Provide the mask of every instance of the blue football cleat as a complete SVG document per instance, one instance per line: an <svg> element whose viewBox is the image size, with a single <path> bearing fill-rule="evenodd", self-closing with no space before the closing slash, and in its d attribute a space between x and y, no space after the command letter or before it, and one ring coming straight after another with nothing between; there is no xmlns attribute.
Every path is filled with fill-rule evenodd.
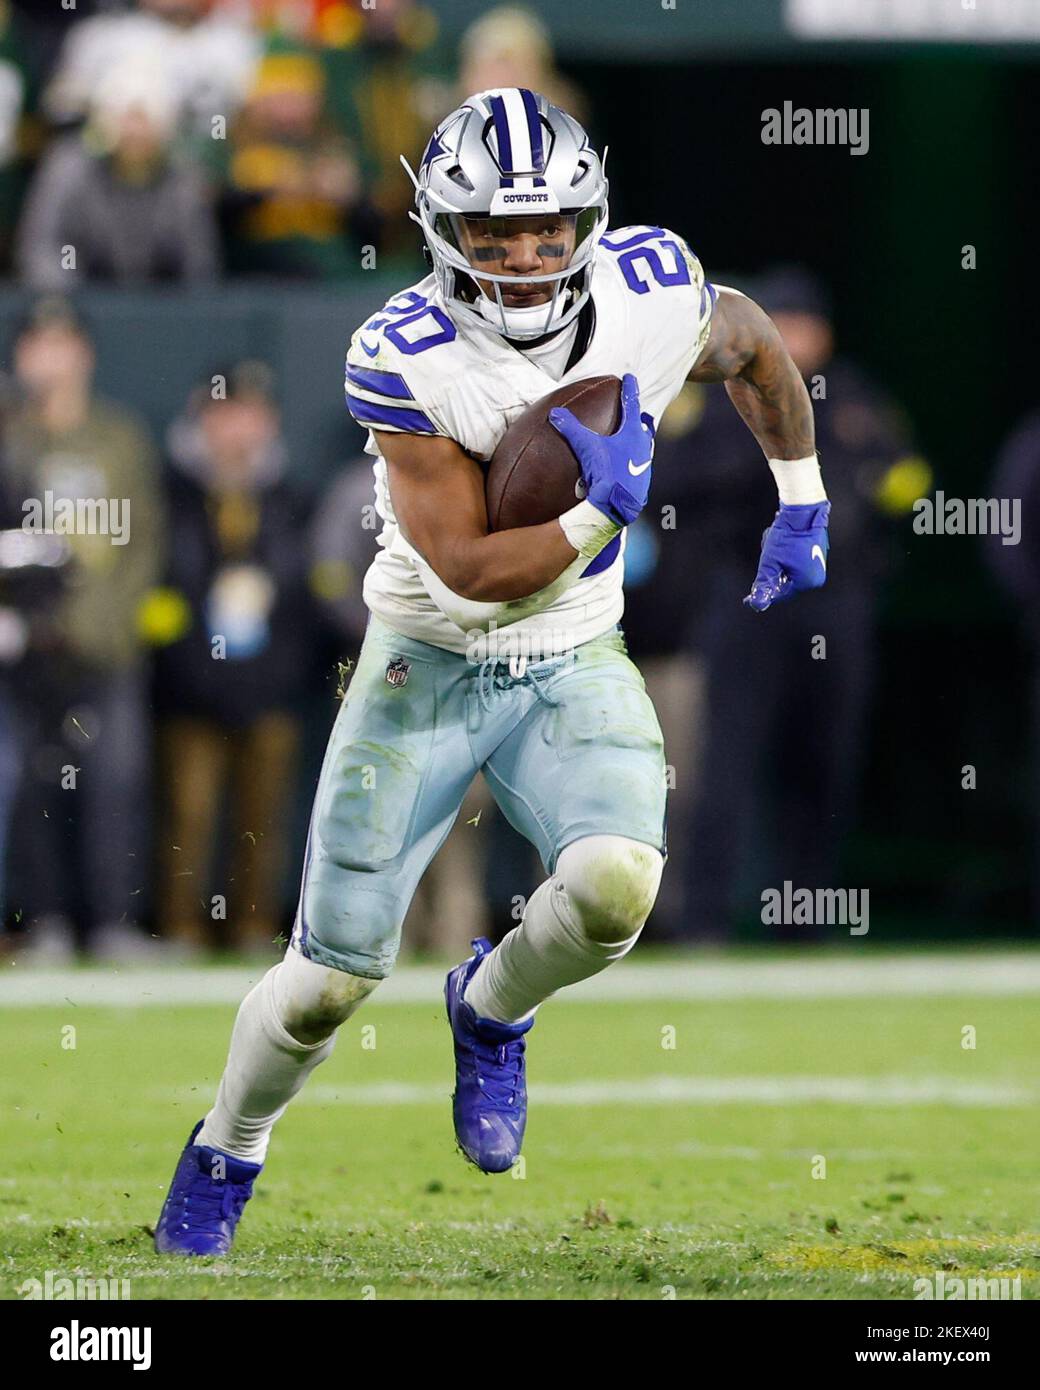
<svg viewBox="0 0 1040 1390"><path fill-rule="evenodd" d="M202 1125L201 1120L195 1127L180 1158L156 1227L154 1241L157 1252L194 1256L226 1255L231 1246L237 1225L262 1165L241 1160L211 1147L194 1144Z"/></svg>
<svg viewBox="0 0 1040 1390"><path fill-rule="evenodd" d="M525 1033L533 1026L534 1018L514 1025L477 1017L462 995L483 957L492 950L489 940L480 937L472 942L475 954L449 973L444 986L448 1017L453 1032L456 1069L456 1087L453 1098L453 1118L458 1143L466 1157L487 1174L509 1170L519 1154L526 1124Z"/></svg>

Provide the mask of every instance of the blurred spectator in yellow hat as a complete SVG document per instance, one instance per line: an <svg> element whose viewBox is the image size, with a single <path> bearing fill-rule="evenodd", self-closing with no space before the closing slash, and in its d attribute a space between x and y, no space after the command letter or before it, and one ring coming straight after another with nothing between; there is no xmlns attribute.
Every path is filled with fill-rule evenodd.
<svg viewBox="0 0 1040 1390"><path fill-rule="evenodd" d="M400 259L401 273L412 274L418 261L418 239L407 215L413 201L413 189L399 162L401 154L416 166L435 121L451 107L451 95L442 50L437 46L438 26L433 9L410 0L381 0L371 9L355 0L329 9L323 18L322 58L329 74L329 103L357 149L368 199L376 219L368 238L379 253ZM378 268L390 269L382 258Z"/></svg>
<svg viewBox="0 0 1040 1390"><path fill-rule="evenodd" d="M36 288L68 290L85 280L107 280L124 284L169 281L206 281L218 273L217 224L199 171L173 154L177 107L174 94L160 67L136 66L109 69L90 98L88 123L83 130L59 139L47 153L31 185L17 235L15 260L18 274Z"/></svg>
<svg viewBox="0 0 1040 1390"><path fill-rule="evenodd" d="M297 277L341 277L359 268L359 248L365 239L360 171L350 143L334 126L326 111L324 70L316 57L300 50L268 53L258 68L252 92L232 131L221 210L228 243L229 268L233 271ZM352 246L351 229L360 232Z"/></svg>

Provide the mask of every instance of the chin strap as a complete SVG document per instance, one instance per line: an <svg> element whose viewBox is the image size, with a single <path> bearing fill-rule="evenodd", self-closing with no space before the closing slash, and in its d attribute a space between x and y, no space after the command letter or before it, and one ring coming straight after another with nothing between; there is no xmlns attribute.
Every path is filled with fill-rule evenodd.
<svg viewBox="0 0 1040 1390"><path fill-rule="evenodd" d="M505 328L507 337L521 339L528 337L540 337L553 333L569 306L568 302L570 290L559 292L547 319L545 304L524 308L509 308L481 293L474 305L477 311L488 323L499 331ZM538 333L531 334L530 329L536 325Z"/></svg>

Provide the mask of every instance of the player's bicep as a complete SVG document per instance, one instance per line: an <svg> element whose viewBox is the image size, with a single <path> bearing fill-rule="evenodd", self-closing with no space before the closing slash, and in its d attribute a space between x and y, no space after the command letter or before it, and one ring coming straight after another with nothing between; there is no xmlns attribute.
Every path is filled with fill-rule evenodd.
<svg viewBox="0 0 1040 1390"><path fill-rule="evenodd" d="M457 543L488 534L484 479L480 467L453 439L374 430L379 448L386 463L389 489L395 517L406 540L448 584Z"/></svg>
<svg viewBox="0 0 1040 1390"><path fill-rule="evenodd" d="M705 383L725 382L740 375L766 343L778 337L778 330L767 314L756 303L739 292L720 286L717 301L714 308L708 341L689 376L690 380Z"/></svg>

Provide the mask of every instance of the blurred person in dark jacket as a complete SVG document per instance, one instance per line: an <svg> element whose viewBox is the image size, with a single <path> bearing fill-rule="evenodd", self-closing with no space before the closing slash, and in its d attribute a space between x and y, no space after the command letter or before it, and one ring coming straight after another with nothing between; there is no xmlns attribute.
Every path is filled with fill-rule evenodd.
<svg viewBox="0 0 1040 1390"><path fill-rule="evenodd" d="M10 491L7 468L0 462L0 934L6 947L17 943L4 934L7 912L8 847L18 793L24 768L24 741L18 707L19 670L32 645L35 625L51 611L62 590L62 580L68 568L69 548L63 537L28 534L21 527L23 516ZM10 403L10 388L6 377L0 378L0 401L5 412Z"/></svg>
<svg viewBox="0 0 1040 1390"><path fill-rule="evenodd" d="M25 910L16 909L12 923L8 919L8 881L11 834L26 761L26 735L33 725L21 717L20 700L30 698L25 677L36 669L36 647L49 649L52 632L51 614L64 597L71 577L71 549L63 536L26 533L11 510L4 490L3 469L0 465L0 708L0 941L5 948L17 949L27 941L21 928ZM39 955L56 954L64 959L72 955L72 935L69 923L54 922L57 940L45 926L42 940L33 941Z"/></svg>
<svg viewBox="0 0 1040 1390"><path fill-rule="evenodd" d="M1032 910L1034 921L1040 922L1040 542L1040 410L1028 414L1008 437L999 453L991 495L1019 508L1019 541L1007 544L1003 533L990 533L984 542L987 559L1003 588L1019 607L1024 632L1033 660L1030 703L1031 776L1033 835Z"/></svg>
<svg viewBox="0 0 1040 1390"><path fill-rule="evenodd" d="M217 227L208 192L197 169L173 153L177 108L173 93L160 68L143 66L111 68L90 96L89 121L82 131L57 140L44 157L30 188L16 238L15 260L18 274L36 288L68 290L88 279L124 284L148 282L207 282L218 272Z"/></svg>
<svg viewBox="0 0 1040 1390"><path fill-rule="evenodd" d="M161 721L162 788L158 917L162 935L190 949L214 943L224 934L239 948L273 951L281 923L281 887L300 736L298 705L309 683L314 642L313 609L307 586L308 561L303 507L283 478L287 461L270 369L263 363L245 361L199 389L170 433L169 552L165 593L167 638L156 662L156 702ZM229 836L221 842L221 813L227 801Z"/></svg>
<svg viewBox="0 0 1040 1390"><path fill-rule="evenodd" d="M704 716L704 660L690 639L703 605L709 566L704 546L696 537L703 500L695 435L712 392L696 382L687 382L663 415L657 430L654 460L654 500L628 529L625 557L625 632L628 649L643 675L660 720L664 741L668 792L667 837L677 859L684 859L691 835L691 817L702 747ZM647 928L654 939L675 939L686 934L684 875L679 873L664 876ZM746 427L731 408L719 416L719 429L728 432L731 416L739 428L731 432L743 449Z"/></svg>
<svg viewBox="0 0 1040 1390"><path fill-rule="evenodd" d="M364 638L369 612L362 597L362 584L365 572L375 555L379 522L373 502L372 463L365 455L348 463L333 477L315 510L309 533L310 585L320 609L334 634L335 647L341 658L355 656Z"/></svg>
<svg viewBox="0 0 1040 1390"><path fill-rule="evenodd" d="M721 395L709 397L698 427L689 437L685 522L676 526L675 541L697 558L689 583L704 585L702 603L695 603L689 639L704 656L707 678L703 760L686 863L686 924L691 935L709 939L728 936L742 890L759 907L761 890L790 880L796 888L835 887L841 845L855 804L874 664L876 611L881 582L889 568L894 518L905 515L931 482L930 469L912 454L906 423L883 391L850 359L836 354L829 299L822 285L806 270L785 267L770 273L756 287L757 298L774 319L813 399L818 450L831 503L832 564L826 585L797 604L776 605L765 622L739 602L746 585L740 558L757 545L772 501L759 450Z"/></svg>
<svg viewBox="0 0 1040 1390"><path fill-rule="evenodd" d="M146 429L124 408L93 396L94 351L88 329L68 301L50 297L35 304L15 338L13 366L24 398L12 408L4 432L3 464L6 493L21 514L22 529L60 534L71 551L72 578L50 608L34 617L29 645L14 674L26 768L14 858L30 923L29 948L39 955L61 958L73 950L74 927L91 951L113 959L148 945L133 927L145 883L146 849L143 832L149 773L145 654L139 627L140 608L161 567L163 524L157 458Z"/></svg>

